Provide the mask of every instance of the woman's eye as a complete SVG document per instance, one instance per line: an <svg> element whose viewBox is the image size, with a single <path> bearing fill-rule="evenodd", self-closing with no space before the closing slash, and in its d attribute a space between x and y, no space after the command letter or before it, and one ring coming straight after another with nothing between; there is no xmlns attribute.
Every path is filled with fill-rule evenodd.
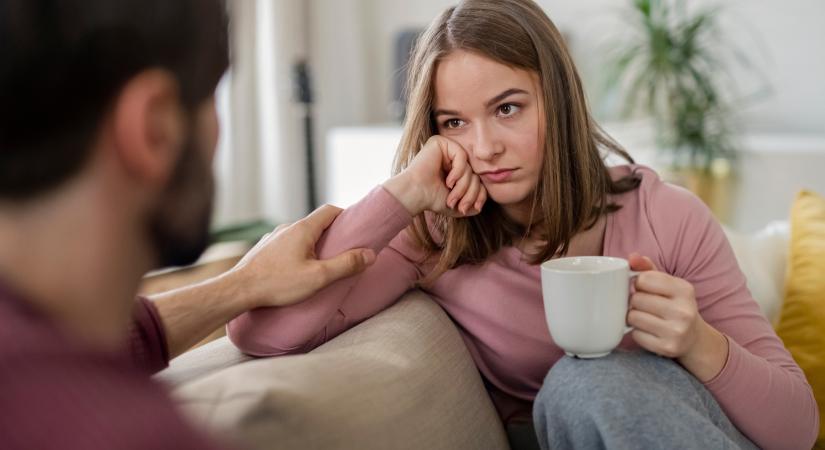
<svg viewBox="0 0 825 450"><path fill-rule="evenodd" d="M515 115L516 113L520 111L520 106L510 103L506 103L499 106L498 111L498 115L503 117L507 117Z"/></svg>
<svg viewBox="0 0 825 450"><path fill-rule="evenodd" d="M463 121L459 119L449 119L444 122L444 127L449 129L458 128L463 125Z"/></svg>

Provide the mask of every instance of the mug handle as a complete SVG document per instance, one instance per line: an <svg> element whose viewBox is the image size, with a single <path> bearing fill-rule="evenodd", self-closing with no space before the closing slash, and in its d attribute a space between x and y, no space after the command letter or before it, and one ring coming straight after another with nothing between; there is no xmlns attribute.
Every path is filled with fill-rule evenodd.
<svg viewBox="0 0 825 450"><path fill-rule="evenodd" d="M628 282L632 281L635 278L639 276L642 272L634 271L629 271L628 274ZM626 334L634 330L634 327L629 326L625 324L624 330L624 334ZM630 300L628 296L628 303L629 301Z"/></svg>

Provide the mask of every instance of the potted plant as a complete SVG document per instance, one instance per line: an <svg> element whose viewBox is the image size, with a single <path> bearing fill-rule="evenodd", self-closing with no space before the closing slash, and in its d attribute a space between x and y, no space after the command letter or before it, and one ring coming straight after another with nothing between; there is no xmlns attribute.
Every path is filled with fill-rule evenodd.
<svg viewBox="0 0 825 450"><path fill-rule="evenodd" d="M731 109L732 91L725 63L733 61L749 66L746 58L727 45L719 29L717 18L718 9L688 11L684 0L633 0L628 17L632 36L613 48L608 71L608 88L619 89L623 100L622 116L640 112L652 117L655 128L656 145L670 173L665 176L692 189L720 215L727 210L733 179L732 170L736 155ZM727 57L732 49L734 58Z"/></svg>

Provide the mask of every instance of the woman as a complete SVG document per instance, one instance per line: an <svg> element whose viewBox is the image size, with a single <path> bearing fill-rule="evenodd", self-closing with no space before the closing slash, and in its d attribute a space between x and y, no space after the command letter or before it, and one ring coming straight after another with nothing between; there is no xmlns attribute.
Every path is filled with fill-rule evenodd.
<svg viewBox="0 0 825 450"><path fill-rule="evenodd" d="M317 248L321 258L355 247L370 247L378 254L375 264L360 276L333 285L303 303L284 308L259 310L241 316L228 326L229 337L246 353L263 356L307 351L392 304L405 291L417 285L428 291L457 323L505 423L534 422L541 447L605 446L610 447L810 447L817 433L818 413L807 381L754 303L722 230L701 202L689 193L661 182L652 170L638 166L591 120L576 70L558 31L539 7L529 0L467 0L438 16L418 42L409 71L409 103L403 137L397 155L395 175L338 217ZM611 356L592 362L570 359L552 342L544 319L538 263L560 256L601 255L629 257L632 269L645 271L637 280L627 322L636 328ZM599 150L623 155L631 164L608 169Z"/></svg>

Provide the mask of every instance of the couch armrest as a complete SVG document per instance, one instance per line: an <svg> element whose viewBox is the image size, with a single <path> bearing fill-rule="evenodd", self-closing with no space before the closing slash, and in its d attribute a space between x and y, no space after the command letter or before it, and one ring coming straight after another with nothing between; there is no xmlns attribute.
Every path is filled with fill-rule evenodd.
<svg viewBox="0 0 825 450"><path fill-rule="evenodd" d="M250 360L232 365L247 358L226 348L227 341L217 341L194 352L201 352L175 364L159 378L178 384L172 393L179 403L195 420L212 428L234 434L249 448L309 449L320 448L395 449L508 449L506 435L477 370L458 331L443 310L421 291L413 291L388 309L307 354ZM210 362L207 354L217 352L217 358Z"/></svg>
<svg viewBox="0 0 825 450"><path fill-rule="evenodd" d="M255 359L254 357L245 354L236 348L227 337L224 336L186 352L171 361L168 368L156 374L154 378L173 388L238 364Z"/></svg>

